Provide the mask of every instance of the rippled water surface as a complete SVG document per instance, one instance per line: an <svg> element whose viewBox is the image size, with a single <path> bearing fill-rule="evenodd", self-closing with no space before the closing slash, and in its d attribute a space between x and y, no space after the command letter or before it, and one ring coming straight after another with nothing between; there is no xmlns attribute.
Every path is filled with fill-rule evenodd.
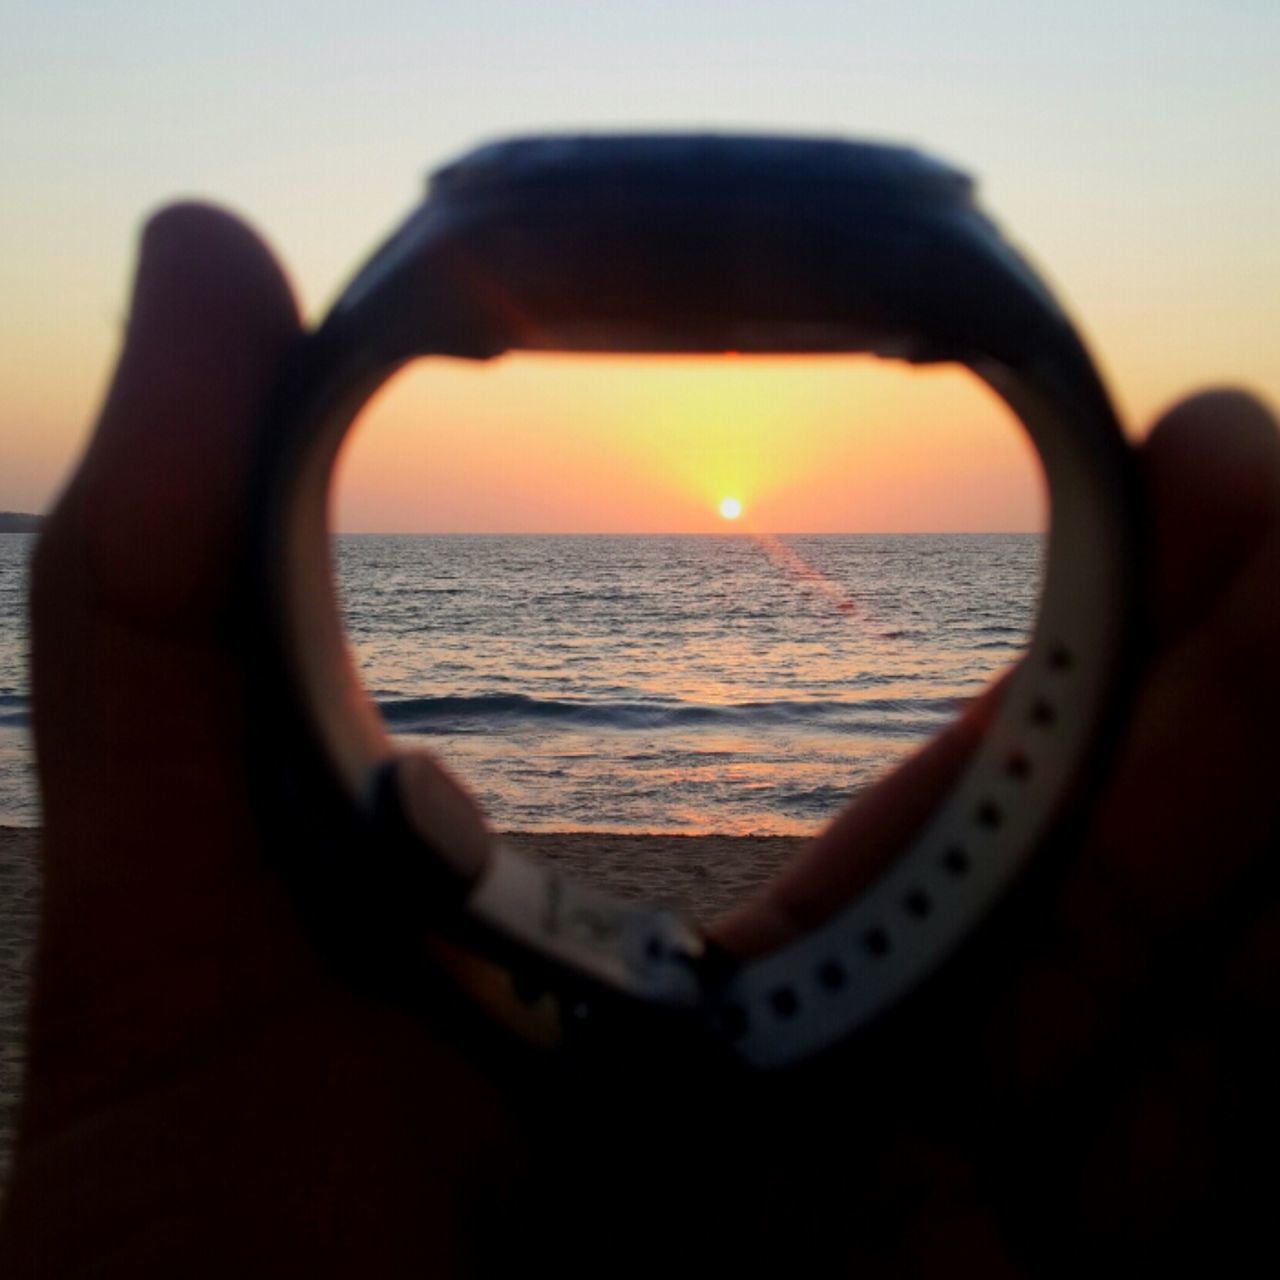
<svg viewBox="0 0 1280 1280"><path fill-rule="evenodd" d="M817 827L842 801L945 721L1018 653L1029 631L1040 570L1039 535L621 536L352 536L337 538L337 554L348 625L365 681L394 733L430 746L479 794L495 825L503 829L803 833ZM30 537L0 537L0 820L39 821L30 765L22 584Z"/></svg>
<svg viewBox="0 0 1280 1280"><path fill-rule="evenodd" d="M812 830L846 797L945 720L1020 650L1031 623L1042 542L1037 535L740 537L348 537L339 546L348 622L365 678L394 732L425 738L479 793L496 824L511 829L594 829L797 833Z"/></svg>

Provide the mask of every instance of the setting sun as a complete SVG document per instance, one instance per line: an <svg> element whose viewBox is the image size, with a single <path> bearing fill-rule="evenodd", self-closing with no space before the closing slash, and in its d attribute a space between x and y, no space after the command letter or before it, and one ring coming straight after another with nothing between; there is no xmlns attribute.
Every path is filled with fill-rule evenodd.
<svg viewBox="0 0 1280 1280"><path fill-rule="evenodd" d="M725 520L736 520L742 513L743 508L741 503L736 497L726 496L721 501L719 505L719 513Z"/></svg>

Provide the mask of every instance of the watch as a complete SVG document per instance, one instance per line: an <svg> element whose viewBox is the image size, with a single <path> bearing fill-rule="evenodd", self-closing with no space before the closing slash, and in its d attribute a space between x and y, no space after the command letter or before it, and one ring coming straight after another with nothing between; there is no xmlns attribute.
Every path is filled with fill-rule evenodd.
<svg viewBox="0 0 1280 1280"><path fill-rule="evenodd" d="M670 1035L726 1061L765 1069L799 1062L870 1027L928 981L987 917L1091 785L1124 700L1136 627L1138 507L1132 455L1086 349L1049 291L978 207L967 176L912 149L833 139L693 134L524 137L481 147L434 173L425 199L375 253L288 361L260 434L248 566L248 639L255 675L255 788L275 858L315 936L353 976L408 999L439 979L514 1034L544 1045L622 1044ZM346 647L329 558L328 495L335 454L359 409L396 368L423 355L491 361L510 351L694 353L866 353L919 364L954 361L970 368L1012 406L1032 440L1048 481L1050 529L1042 594L1030 648L1008 679L989 727L959 777L888 870L812 932L763 957L735 964L673 911L624 902L496 844L475 866L450 861L406 819L394 772L395 753Z"/></svg>

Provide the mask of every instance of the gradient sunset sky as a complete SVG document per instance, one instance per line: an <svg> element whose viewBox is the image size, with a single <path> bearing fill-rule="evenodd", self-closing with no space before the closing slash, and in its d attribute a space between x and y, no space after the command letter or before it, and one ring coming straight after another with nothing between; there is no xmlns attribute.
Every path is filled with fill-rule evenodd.
<svg viewBox="0 0 1280 1280"><path fill-rule="evenodd" d="M775 129L911 142L978 176L985 205L1046 273L1083 328L1135 437L1174 398L1203 384L1242 383L1280 402L1280 5L1275 0L922 3L515 0L455 3L209 3L52 0L9 10L0 47L0 124L6 197L0 204L0 510L44 510L82 449L118 347L138 229L147 214L174 197L213 198L247 216L285 260L307 316L317 318L354 268L417 199L425 172L483 139L547 129ZM966 376L946 370L914 375L874 361L666 362L523 357L492 366L418 365L380 395L349 448L337 501L338 527L355 530L691 530L721 528L720 498L740 497L753 528L784 530L1028 529L1043 520L1034 464L1005 412Z"/></svg>

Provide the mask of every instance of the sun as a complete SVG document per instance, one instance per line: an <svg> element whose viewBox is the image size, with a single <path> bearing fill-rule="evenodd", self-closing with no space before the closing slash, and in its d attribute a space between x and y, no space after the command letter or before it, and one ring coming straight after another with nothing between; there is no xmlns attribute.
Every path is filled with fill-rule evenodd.
<svg viewBox="0 0 1280 1280"><path fill-rule="evenodd" d="M725 520L737 520L741 515L743 510L742 503L736 497L726 496L721 501L719 505L719 513Z"/></svg>

